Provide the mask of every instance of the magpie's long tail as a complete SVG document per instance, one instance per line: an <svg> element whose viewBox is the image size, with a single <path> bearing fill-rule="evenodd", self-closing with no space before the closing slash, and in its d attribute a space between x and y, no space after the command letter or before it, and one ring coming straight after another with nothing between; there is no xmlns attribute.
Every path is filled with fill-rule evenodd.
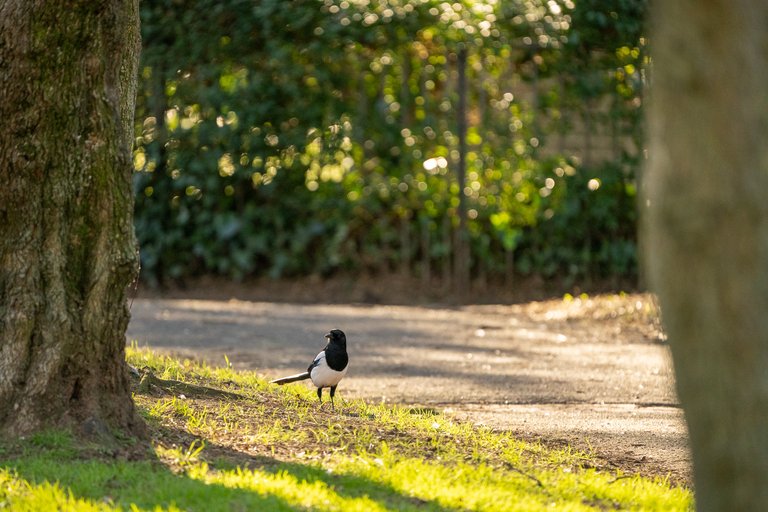
<svg viewBox="0 0 768 512"><path fill-rule="evenodd" d="M310 378L309 372L304 372L298 374L292 375L270 381L270 383L274 383L280 385L281 385L298 381L303 380Z"/></svg>

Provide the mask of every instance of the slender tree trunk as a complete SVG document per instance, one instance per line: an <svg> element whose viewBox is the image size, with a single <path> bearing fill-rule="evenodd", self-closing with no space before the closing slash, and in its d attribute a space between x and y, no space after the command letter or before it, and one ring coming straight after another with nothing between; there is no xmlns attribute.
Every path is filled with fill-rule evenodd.
<svg viewBox="0 0 768 512"><path fill-rule="evenodd" d="M129 316L126 304L127 288L137 273L137 252L132 222L131 147L139 49L138 0L5 0L0 3L0 275L0 437L17 435L59 425L85 433L107 434L115 430L139 434L143 428L134 411L124 359L125 333Z"/></svg>
<svg viewBox="0 0 768 512"><path fill-rule="evenodd" d="M646 178L646 247L651 285L658 293L675 363L679 394L688 422L694 463L697 507L701 510L735 511L764 510L768 501L768 148L768 3L743 0L709 1L680 0L655 2L652 39L654 62L649 131L651 159Z"/></svg>

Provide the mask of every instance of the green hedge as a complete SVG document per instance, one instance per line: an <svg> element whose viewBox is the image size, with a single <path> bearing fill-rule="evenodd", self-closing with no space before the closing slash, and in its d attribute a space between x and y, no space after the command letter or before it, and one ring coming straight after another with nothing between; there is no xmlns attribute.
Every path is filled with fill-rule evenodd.
<svg viewBox="0 0 768 512"><path fill-rule="evenodd" d="M376 0L196 0L144 0L141 5L144 50L137 110L135 163L136 221L144 278L154 283L204 274L219 274L235 278L400 270L425 273L449 266L458 222L459 193L465 193L473 274L491 276L514 271L552 276L634 276L636 272L634 182L642 148L643 18L646 1L590 2L552 1L456 2ZM457 49L467 48L468 106L466 189L460 192L454 171L457 158ZM614 149L609 159L576 158L559 146L577 129L610 135Z"/></svg>

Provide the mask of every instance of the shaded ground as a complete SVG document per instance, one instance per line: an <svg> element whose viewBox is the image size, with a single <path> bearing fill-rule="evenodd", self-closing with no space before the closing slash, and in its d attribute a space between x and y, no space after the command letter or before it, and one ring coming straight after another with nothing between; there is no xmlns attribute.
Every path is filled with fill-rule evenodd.
<svg viewBox="0 0 768 512"><path fill-rule="evenodd" d="M303 369L324 344L323 334L332 328L341 328L348 334L351 365L338 396L432 407L472 421L510 430L528 439L539 439L548 444L566 443L595 452L607 464L631 473L669 475L677 482L690 483L690 468L682 413L677 405L668 350L655 321L655 310L648 296L634 295L583 300L534 302L522 304L444 307L288 303L178 299L135 299L128 336L142 344L223 365L225 354L234 366L277 376Z"/></svg>

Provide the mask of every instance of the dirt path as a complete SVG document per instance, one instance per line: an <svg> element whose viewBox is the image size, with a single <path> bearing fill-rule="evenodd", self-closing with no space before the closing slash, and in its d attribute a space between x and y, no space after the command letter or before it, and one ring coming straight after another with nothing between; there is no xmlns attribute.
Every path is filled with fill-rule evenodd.
<svg viewBox="0 0 768 512"><path fill-rule="evenodd" d="M542 302L510 306L421 307L417 306L319 305L232 301L168 300L136 299L127 336L142 344L223 365L225 353L235 367L256 370L272 377L303 369L324 343L323 334L335 327L347 332L351 362L349 373L339 388L339 396L431 407L471 421L513 431L529 439L540 439L547 444L567 444L596 453L605 465L616 466L629 473L668 475L676 482L690 483L690 469L684 421L675 396L668 349L653 322L647 297L638 295L621 298Z"/></svg>

